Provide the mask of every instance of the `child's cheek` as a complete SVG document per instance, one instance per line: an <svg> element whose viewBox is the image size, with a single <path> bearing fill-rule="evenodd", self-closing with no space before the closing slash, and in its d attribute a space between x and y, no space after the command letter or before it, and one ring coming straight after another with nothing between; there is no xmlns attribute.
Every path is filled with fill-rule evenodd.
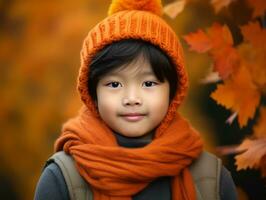
<svg viewBox="0 0 266 200"><path fill-rule="evenodd" d="M111 113L115 112L116 107L119 100L117 95L113 92L104 90L105 89L99 89L97 93L97 104L99 112L105 114Z"/></svg>

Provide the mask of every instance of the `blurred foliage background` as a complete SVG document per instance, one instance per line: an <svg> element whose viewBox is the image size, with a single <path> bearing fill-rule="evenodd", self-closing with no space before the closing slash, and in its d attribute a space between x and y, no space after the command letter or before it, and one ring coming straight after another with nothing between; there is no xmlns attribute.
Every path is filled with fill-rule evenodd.
<svg viewBox="0 0 266 200"><path fill-rule="evenodd" d="M110 0L49 0L45 1L37 0L0 0L0 120L0 199L33 199L35 187L47 158L53 153L53 143L60 133L62 123L76 114L81 104L76 88L76 80L80 63L79 54L83 40L90 29L106 16ZM216 105L208 96L215 87L199 85L199 80L205 76L209 69L210 61L207 56L196 54L188 51L188 47L181 38L185 49L185 53L190 80L190 90L187 98L180 110L203 135L206 149L215 153L215 147L219 145L238 144L246 133L250 132L248 127L240 133L236 123L231 126L223 124L228 115L225 110ZM241 37L235 23L244 24L250 15L250 10L242 0L238 0L228 8L223 10L219 16L216 15L208 0L193 0L175 20L164 17L180 36L196 30L199 26L203 28L211 25L214 20L228 24L235 37L235 41L240 41ZM258 199L265 193L265 186L256 171L241 173L235 171L234 162L231 158L225 157L223 162L231 171L238 188L240 199ZM250 183L250 178L260 185L255 187L260 188L256 198L249 191L249 187L240 183ZM163 4L173 2L169 0L163 0Z"/></svg>

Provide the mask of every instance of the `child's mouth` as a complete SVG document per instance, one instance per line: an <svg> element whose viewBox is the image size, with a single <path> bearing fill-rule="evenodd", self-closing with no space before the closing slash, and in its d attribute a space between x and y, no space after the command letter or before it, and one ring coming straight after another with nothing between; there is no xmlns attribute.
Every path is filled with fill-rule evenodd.
<svg viewBox="0 0 266 200"><path fill-rule="evenodd" d="M119 115L125 120L131 122L136 122L142 120L145 116L145 114L135 113L127 113L129 114L125 114Z"/></svg>

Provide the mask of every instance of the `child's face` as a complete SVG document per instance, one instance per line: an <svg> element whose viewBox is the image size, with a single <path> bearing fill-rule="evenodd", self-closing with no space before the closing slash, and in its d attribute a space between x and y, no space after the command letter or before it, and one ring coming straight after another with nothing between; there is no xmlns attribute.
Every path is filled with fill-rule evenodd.
<svg viewBox="0 0 266 200"><path fill-rule="evenodd" d="M154 74L150 65L141 55L139 58L127 65L112 71L103 76L99 81L96 89L97 95L97 104L99 113L101 117L112 130L122 135L129 137L138 137L143 136L151 131L158 126L165 116L167 112L169 104L169 84L167 80L163 83L159 82Z"/></svg>

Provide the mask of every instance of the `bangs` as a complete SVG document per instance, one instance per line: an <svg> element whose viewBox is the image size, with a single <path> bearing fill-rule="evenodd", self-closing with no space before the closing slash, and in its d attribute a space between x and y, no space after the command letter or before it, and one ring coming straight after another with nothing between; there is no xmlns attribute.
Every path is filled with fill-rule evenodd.
<svg viewBox="0 0 266 200"><path fill-rule="evenodd" d="M120 67L125 66L132 62L140 56L142 56L149 62L156 77L160 82L168 81L170 86L170 99L172 99L175 95L177 88L178 79L176 70L168 57L161 49L150 43L145 41L139 40L123 40L111 44L107 46L97 53L93 59L90 65L89 75L89 83L88 81L89 92L93 100L97 100L96 89L98 83L101 77L110 72Z"/></svg>

